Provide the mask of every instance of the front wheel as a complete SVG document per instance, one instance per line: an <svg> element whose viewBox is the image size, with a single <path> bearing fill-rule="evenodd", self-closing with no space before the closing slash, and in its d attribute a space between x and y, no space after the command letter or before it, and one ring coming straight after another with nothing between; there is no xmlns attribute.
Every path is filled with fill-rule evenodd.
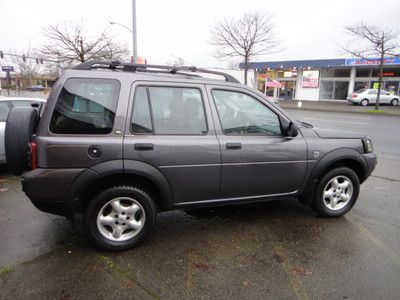
<svg viewBox="0 0 400 300"><path fill-rule="evenodd" d="M320 216L327 217L340 217L347 213L354 205L358 197L360 185L358 175L352 170L345 167L341 167L332 170L322 177L318 183L314 198L313 207Z"/></svg>
<svg viewBox="0 0 400 300"><path fill-rule="evenodd" d="M151 230L155 223L157 211L156 206L151 196L141 189L133 186L115 186L101 192L90 201L85 212L85 226L87 234L89 238L95 246L108 250L125 250L136 246Z"/></svg>
<svg viewBox="0 0 400 300"><path fill-rule="evenodd" d="M392 99L390 103L391 103L392 106L397 106L399 104L399 100L397 99Z"/></svg>

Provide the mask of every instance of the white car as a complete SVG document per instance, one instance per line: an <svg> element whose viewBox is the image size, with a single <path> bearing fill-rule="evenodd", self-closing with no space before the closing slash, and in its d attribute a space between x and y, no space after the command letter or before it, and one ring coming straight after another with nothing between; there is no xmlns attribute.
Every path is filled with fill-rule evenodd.
<svg viewBox="0 0 400 300"><path fill-rule="evenodd" d="M19 97L4 97L0 96L0 164L6 163L5 149L4 142L4 137L6 122L9 113L12 108L18 106L31 106L36 107L41 110L43 106L46 102L46 99L37 98Z"/></svg>
<svg viewBox="0 0 400 300"><path fill-rule="evenodd" d="M378 89L361 89L351 94L351 96L347 98L348 101L353 103L354 104L359 104L363 106L367 106L369 104L375 104L376 102ZM391 94L387 91L381 90L380 101L381 104L390 104L394 106L398 106L400 97L397 95Z"/></svg>

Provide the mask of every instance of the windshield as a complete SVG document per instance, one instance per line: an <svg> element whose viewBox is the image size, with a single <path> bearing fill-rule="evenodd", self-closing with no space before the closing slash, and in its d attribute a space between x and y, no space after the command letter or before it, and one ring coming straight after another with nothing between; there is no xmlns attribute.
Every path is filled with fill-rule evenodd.
<svg viewBox="0 0 400 300"><path fill-rule="evenodd" d="M360 89L356 91L354 92L356 93L362 93L366 91L368 89Z"/></svg>

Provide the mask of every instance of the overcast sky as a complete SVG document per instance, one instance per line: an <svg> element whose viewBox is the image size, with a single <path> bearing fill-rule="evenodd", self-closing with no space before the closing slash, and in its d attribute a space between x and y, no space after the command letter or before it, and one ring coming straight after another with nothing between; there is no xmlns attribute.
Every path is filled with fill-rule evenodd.
<svg viewBox="0 0 400 300"><path fill-rule="evenodd" d="M236 1L216 0L185 0L137 0L138 54L147 58L149 63L162 64L175 59L171 56L181 57L189 64L210 67L214 66L223 67L227 66L227 61L218 60L213 57L214 49L209 43L210 37L210 29L217 20L224 17L237 16L246 11L265 9L274 15L279 38L283 41L284 52L258 57L256 61L300 59L333 58L346 56L337 45L343 40L344 33L342 27L347 24L364 21L400 30L400 0L338 0L334 1L312 0L261 1L253 0ZM70 0L66 1L44 0L0 0L0 50L10 50L21 51L29 46L38 47L44 42L42 28L51 24L69 22L74 23L83 21L86 33L94 35L109 26L109 20L132 26L131 0ZM123 42L131 49L131 35L127 30L117 26L112 26L112 31L118 41Z"/></svg>

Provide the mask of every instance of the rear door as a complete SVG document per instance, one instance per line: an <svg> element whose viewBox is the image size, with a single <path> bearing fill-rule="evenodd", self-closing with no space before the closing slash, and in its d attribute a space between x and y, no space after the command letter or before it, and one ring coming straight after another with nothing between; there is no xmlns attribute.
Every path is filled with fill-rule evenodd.
<svg viewBox="0 0 400 300"><path fill-rule="evenodd" d="M278 112L261 99L245 90L233 88L207 86L209 97L213 99L215 112L215 124L218 124L217 136L221 146L221 153L222 161L220 198L258 197L287 194L297 191L303 183L307 165L307 146L301 134L296 137L287 137L282 134Z"/></svg>
<svg viewBox="0 0 400 300"><path fill-rule="evenodd" d="M192 84L137 82L132 87L130 103L127 118L127 127L125 128L124 153L125 160L131 160L143 162L156 168L164 174L171 188L175 204L214 199L218 197L220 178L220 149L217 141L204 86Z"/></svg>

